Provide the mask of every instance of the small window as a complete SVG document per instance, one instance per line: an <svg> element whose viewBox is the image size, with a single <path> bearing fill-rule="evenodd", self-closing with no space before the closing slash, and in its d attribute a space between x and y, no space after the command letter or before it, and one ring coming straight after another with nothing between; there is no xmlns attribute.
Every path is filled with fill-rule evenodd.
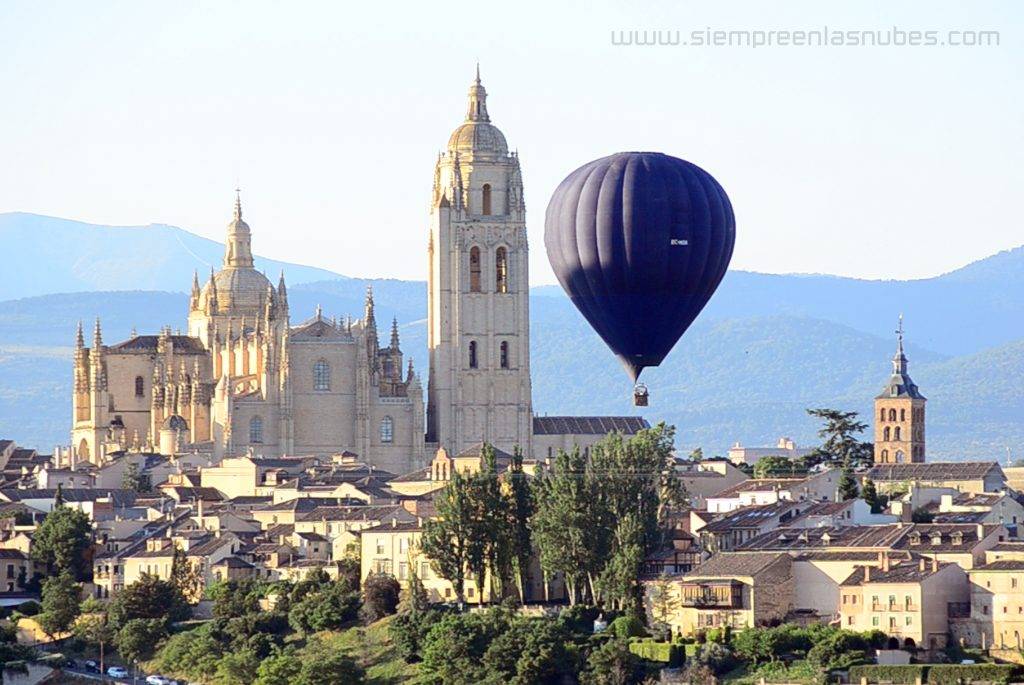
<svg viewBox="0 0 1024 685"><path fill-rule="evenodd" d="M505 247L499 247L496 251L496 293L508 293L508 264L507 251Z"/></svg>
<svg viewBox="0 0 1024 685"><path fill-rule="evenodd" d="M382 420L380 426L380 439L382 443L389 443L393 442L393 431L394 429L392 416L385 416Z"/></svg>
<svg viewBox="0 0 1024 685"><path fill-rule="evenodd" d="M500 343L500 367L503 369L510 369L509 352L509 344L506 340Z"/></svg>
<svg viewBox="0 0 1024 685"><path fill-rule="evenodd" d="M482 215L492 215L492 189L490 184L484 184L482 188Z"/></svg>
<svg viewBox="0 0 1024 685"><path fill-rule="evenodd" d="M314 365L313 369L314 385L314 389L318 391L325 391L330 390L330 366L326 360L318 360Z"/></svg>
<svg viewBox="0 0 1024 685"><path fill-rule="evenodd" d="M477 341L470 341L469 346L469 366L472 370L478 368Z"/></svg>
<svg viewBox="0 0 1024 685"><path fill-rule="evenodd" d="M144 397L144 378L141 376L136 376L134 383L136 397Z"/></svg>
<svg viewBox="0 0 1024 685"><path fill-rule="evenodd" d="M905 409L900 409L900 420L901 422L906 420L906 414Z"/></svg>
<svg viewBox="0 0 1024 685"><path fill-rule="evenodd" d="M879 419L882 422L884 422L886 417L886 412L884 408L880 410L880 414Z"/></svg>
<svg viewBox="0 0 1024 685"><path fill-rule="evenodd" d="M896 441L900 441L901 439L901 427L897 425L894 429L894 440Z"/></svg>
<svg viewBox="0 0 1024 685"><path fill-rule="evenodd" d="M896 410L894 409L890 409L889 412L889 420L891 421L895 421L896 419Z"/></svg>
<svg viewBox="0 0 1024 685"><path fill-rule="evenodd" d="M249 425L249 442L252 444L259 444L263 443L263 419L259 416L255 416L251 418Z"/></svg>
<svg viewBox="0 0 1024 685"><path fill-rule="evenodd" d="M481 281L481 257L479 247L475 246L470 249L469 260L470 292L475 293L482 292Z"/></svg>
<svg viewBox="0 0 1024 685"><path fill-rule="evenodd" d="M889 427L885 427L883 431L883 441L887 442L890 441L891 432Z"/></svg>

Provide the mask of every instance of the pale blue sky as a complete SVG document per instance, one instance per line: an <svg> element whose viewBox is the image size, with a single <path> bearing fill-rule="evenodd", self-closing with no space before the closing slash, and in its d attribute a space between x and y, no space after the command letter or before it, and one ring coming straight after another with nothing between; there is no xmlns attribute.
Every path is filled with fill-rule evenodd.
<svg viewBox="0 0 1024 685"><path fill-rule="evenodd" d="M1021 33L1024 4L1017 2L623 2L410 3L276 2L6 2L0 7L0 211L28 211L108 224L169 223L220 240L239 178L257 252L357 276L425 277L426 216L434 158L461 119L475 60L479 58L493 119L521 155L526 190L534 283L554 282L543 251L543 214L551 191L566 174L588 160L624 149L655 149L685 158L706 168L722 182L736 207L738 238L733 267L772 272L822 272L873 278L930 276L1024 241L1020 217L1024 64ZM840 30L998 30L999 47L773 48L624 47L611 45L612 30L815 29L825 25Z"/></svg>

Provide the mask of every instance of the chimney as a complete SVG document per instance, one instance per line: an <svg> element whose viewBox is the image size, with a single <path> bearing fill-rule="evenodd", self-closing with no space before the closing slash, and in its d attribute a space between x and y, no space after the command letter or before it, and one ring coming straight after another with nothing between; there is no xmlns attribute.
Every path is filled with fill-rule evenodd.
<svg viewBox="0 0 1024 685"><path fill-rule="evenodd" d="M926 560L922 557L919 561L919 570L923 573L926 569Z"/></svg>
<svg viewBox="0 0 1024 685"><path fill-rule="evenodd" d="M871 567L869 566L864 566L864 581L867 582L871 580L870 571Z"/></svg>
<svg viewBox="0 0 1024 685"><path fill-rule="evenodd" d="M932 561L932 572L934 573L938 571L938 563L937 556L933 556Z"/></svg>
<svg viewBox="0 0 1024 685"><path fill-rule="evenodd" d="M981 523L976 524L977 537L979 542L985 537L984 525Z"/></svg>

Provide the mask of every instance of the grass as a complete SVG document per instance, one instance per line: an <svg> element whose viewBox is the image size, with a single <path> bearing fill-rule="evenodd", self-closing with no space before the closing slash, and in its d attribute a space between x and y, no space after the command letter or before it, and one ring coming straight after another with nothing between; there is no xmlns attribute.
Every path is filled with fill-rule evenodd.
<svg viewBox="0 0 1024 685"><path fill-rule="evenodd" d="M797 660L788 665L780 661L766 663L752 669L745 664L723 675L721 680L732 685L757 685L762 677L768 683L796 683L810 685L815 685L821 682L821 674L804 660Z"/></svg>
<svg viewBox="0 0 1024 685"><path fill-rule="evenodd" d="M319 634L318 638L328 649L337 651L353 659L367 670L367 685L397 685L410 682L417 675L417 665L407 664L398 653L390 638L388 627L394 617L387 617L368 626L351 628L338 632L327 632Z"/></svg>

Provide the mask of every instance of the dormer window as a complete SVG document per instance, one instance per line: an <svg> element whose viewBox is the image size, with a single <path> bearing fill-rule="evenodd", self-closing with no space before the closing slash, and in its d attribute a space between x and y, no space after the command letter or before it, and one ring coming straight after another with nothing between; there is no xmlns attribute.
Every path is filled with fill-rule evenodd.
<svg viewBox="0 0 1024 685"><path fill-rule="evenodd" d="M931 545L940 545L942 541L942 536L940 532L935 532L930 535Z"/></svg>
<svg viewBox="0 0 1024 685"><path fill-rule="evenodd" d="M951 538L952 544L957 545L963 545L963 535L960 531L952 533Z"/></svg>
<svg viewBox="0 0 1024 685"><path fill-rule="evenodd" d="M921 537L919 533L915 532L909 536L909 540L911 545L921 545Z"/></svg>

